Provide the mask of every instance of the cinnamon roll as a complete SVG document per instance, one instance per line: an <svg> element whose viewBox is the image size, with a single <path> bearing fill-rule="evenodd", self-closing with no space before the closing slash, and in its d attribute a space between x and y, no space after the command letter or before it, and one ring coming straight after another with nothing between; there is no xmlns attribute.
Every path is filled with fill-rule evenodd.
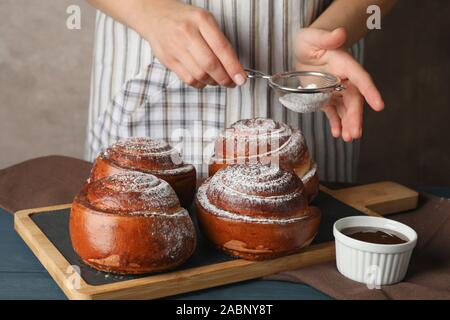
<svg viewBox="0 0 450 320"><path fill-rule="evenodd" d="M133 137L116 143L112 145L103 153L98 156L94 164L91 174L91 180L96 180L113 174L136 171L152 174L168 182L175 191L179 198L182 207L189 208L192 202L194 196L196 185L196 171L194 166L189 164L184 163L179 152L162 139L152 139L145 137Z"/></svg>
<svg viewBox="0 0 450 320"><path fill-rule="evenodd" d="M237 121L232 125L221 133L215 142L214 153L209 166L209 175L212 176L220 169L232 164L250 164L259 162L265 164L275 164L286 170L292 170L302 179L305 186L305 195L310 202L318 192L319 188L319 180L316 163L311 159L304 137L301 132L286 124L269 119L261 118L256 118Z"/></svg>
<svg viewBox="0 0 450 320"><path fill-rule="evenodd" d="M70 236L74 249L84 262L96 269L109 272L124 274L137 274L164 270L174 268L187 260L194 251L196 243L196 234L193 223L187 211L181 207L176 194L167 182L149 174L133 172L123 174L113 175L86 184L73 201L70 217Z"/></svg>
<svg viewBox="0 0 450 320"><path fill-rule="evenodd" d="M213 176L209 178L200 186L196 198L197 215L203 231L209 240L218 247L231 254L245 259L256 260L270 259L295 252L310 244L317 232L320 222L320 212L317 208L309 206L303 194L304 190L302 181L295 173L283 170L278 167L260 164L234 165L220 170Z"/></svg>

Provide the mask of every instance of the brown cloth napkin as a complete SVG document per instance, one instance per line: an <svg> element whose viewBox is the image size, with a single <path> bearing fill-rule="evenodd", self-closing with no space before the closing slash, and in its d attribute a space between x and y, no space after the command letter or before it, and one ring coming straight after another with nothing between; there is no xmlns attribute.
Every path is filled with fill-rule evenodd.
<svg viewBox="0 0 450 320"><path fill-rule="evenodd" d="M67 157L59 156L47 156L26 161L2 170L0 170L0 207L12 213L19 210L31 208L35 208L68 203L72 202L73 198L89 175L92 164L85 161Z"/></svg>
<svg viewBox="0 0 450 320"><path fill-rule="evenodd" d="M403 282L394 285L384 286L379 289L368 289L366 285L355 282L344 277L337 270L334 262L313 266L294 271L290 271L267 277L267 279L305 283L337 299L450 299L450 200L433 196L428 194L421 194L419 207L415 210L399 214L390 215L389 218L406 224L413 228L418 234L418 241L412 256L407 274Z"/></svg>
<svg viewBox="0 0 450 320"><path fill-rule="evenodd" d="M415 229L418 234L418 241L417 246L413 254L408 273L404 281L398 284L370 290L364 284L360 284L347 279L338 272L334 262L282 273L266 278L305 283L337 299L450 299L450 200L424 194L417 210L389 216L391 218L404 223ZM58 204L70 203L89 175L91 164L84 161L62 156L50 156L27 161L0 171L0 206L11 213L21 209L48 206Z"/></svg>

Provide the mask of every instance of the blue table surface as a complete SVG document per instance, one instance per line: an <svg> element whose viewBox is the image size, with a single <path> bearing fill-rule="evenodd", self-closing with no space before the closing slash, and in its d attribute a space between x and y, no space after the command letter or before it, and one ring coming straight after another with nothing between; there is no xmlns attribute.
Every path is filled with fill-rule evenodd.
<svg viewBox="0 0 450 320"><path fill-rule="evenodd" d="M13 216L0 208L0 299L66 299L64 294L50 276L46 270L15 231L13 225ZM208 289L172 297L172 299L197 299L201 300L218 299L250 299L273 300L280 299L284 300L321 299L331 299L330 297L307 285L281 281L261 280L252 280L234 284ZM450 198L450 188L421 188L420 191L425 191L436 195Z"/></svg>

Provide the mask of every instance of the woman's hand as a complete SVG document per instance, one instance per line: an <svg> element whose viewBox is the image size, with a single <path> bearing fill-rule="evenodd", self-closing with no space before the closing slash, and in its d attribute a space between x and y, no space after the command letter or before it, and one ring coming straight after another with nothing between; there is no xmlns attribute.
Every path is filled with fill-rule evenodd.
<svg viewBox="0 0 450 320"><path fill-rule="evenodd" d="M362 131L363 97L372 108L376 111L381 111L384 107L384 103L380 94L373 82L370 76L362 67L343 47L346 40L346 31L342 28L338 28L331 32L319 29L309 28L304 28L299 31L296 37L296 45L295 49L296 63L297 70L312 70L328 72L341 78L347 89L339 93L334 94L327 105L323 109L327 116L329 121L333 136L336 137L342 136L343 140L348 142L361 137Z"/></svg>
<svg viewBox="0 0 450 320"><path fill-rule="evenodd" d="M202 88L208 85L219 85L229 87L245 84L246 75L231 45L224 35L211 14L206 10L183 4L177 1L169 0L153 0L143 2L143 12L139 15L144 22L139 25L138 32L150 42L154 55L167 67L176 73L187 84L196 88Z"/></svg>

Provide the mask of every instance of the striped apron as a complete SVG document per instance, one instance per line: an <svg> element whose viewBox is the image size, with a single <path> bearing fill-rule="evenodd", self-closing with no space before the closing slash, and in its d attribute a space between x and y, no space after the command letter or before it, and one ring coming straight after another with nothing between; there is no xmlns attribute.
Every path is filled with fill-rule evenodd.
<svg viewBox="0 0 450 320"><path fill-rule="evenodd" d="M299 114L282 107L264 80L249 81L243 86L232 89L209 86L201 90L189 87L155 58L148 43L133 30L97 11L95 43L91 82L91 90L86 149L86 159L92 161L98 153L117 140L132 136L146 136L165 139L182 152L184 160L195 165L199 174L206 175L209 157L213 151L213 141L220 131L239 119L258 117L266 117L291 124L303 132L312 155L318 164L321 180L350 182L355 180L359 149L359 141L347 143L332 137L325 113ZM293 37L298 29L309 26L326 8L330 1L318 0L184 0L189 4L209 10L215 17L221 28L235 49L243 66L263 71L270 74L293 69ZM362 62L362 41L350 49L355 58Z"/></svg>

